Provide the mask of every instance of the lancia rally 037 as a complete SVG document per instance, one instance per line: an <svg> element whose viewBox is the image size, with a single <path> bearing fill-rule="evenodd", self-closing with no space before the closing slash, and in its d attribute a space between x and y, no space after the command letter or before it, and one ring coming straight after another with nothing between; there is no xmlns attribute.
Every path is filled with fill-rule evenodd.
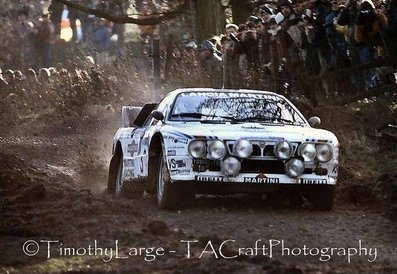
<svg viewBox="0 0 397 274"><path fill-rule="evenodd" d="M317 116L307 120L293 104L283 96L270 92L251 90L204 89L192 88L175 90L167 95L158 103L150 103L140 107L122 107L122 127L118 129L113 141L113 156L110 163L108 185L108 189L117 196L124 194L135 197L141 197L145 191L150 194L155 194L160 208L177 208L201 193L264 193L293 190L307 199L315 209L328 210L332 208L334 201L333 195L338 175L339 141L331 131L313 128L321 122Z"/></svg>

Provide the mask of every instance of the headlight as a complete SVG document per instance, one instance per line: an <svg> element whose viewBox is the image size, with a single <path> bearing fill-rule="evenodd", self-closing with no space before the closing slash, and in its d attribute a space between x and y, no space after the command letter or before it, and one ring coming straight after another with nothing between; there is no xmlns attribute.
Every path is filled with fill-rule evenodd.
<svg viewBox="0 0 397 274"><path fill-rule="evenodd" d="M237 158L233 157L229 157L227 158L221 162L221 167L224 174L228 176L237 176L239 173L241 169L241 163Z"/></svg>
<svg viewBox="0 0 397 274"><path fill-rule="evenodd" d="M293 159L289 160L285 165L285 170L288 176L295 178L303 174L305 167L304 168L304 163L302 160L293 158L295 159Z"/></svg>
<svg viewBox="0 0 397 274"><path fill-rule="evenodd" d="M324 163L329 161L331 160L333 156L333 152L331 147L329 145L323 144L322 145L318 145L316 148L317 152L316 156L319 161Z"/></svg>
<svg viewBox="0 0 397 274"><path fill-rule="evenodd" d="M291 144L287 141L283 140L278 142L277 142L274 147L274 153L277 158L284 160L290 158L293 152L293 148Z"/></svg>
<svg viewBox="0 0 397 274"><path fill-rule="evenodd" d="M219 159L223 158L226 154L226 146L223 142L219 140L214 140L216 141L209 142L208 149L208 151L210 155L213 159Z"/></svg>
<svg viewBox="0 0 397 274"><path fill-rule="evenodd" d="M305 161L312 161L315 159L316 155L316 149L315 145L310 143L306 143L306 144L301 145L299 149L298 154L303 157Z"/></svg>
<svg viewBox="0 0 397 274"><path fill-rule="evenodd" d="M206 143L203 141L198 140L194 140L189 144L188 149L190 155L195 158L203 158L206 154Z"/></svg>
<svg viewBox="0 0 397 274"><path fill-rule="evenodd" d="M237 141L236 141L233 147L233 150L234 154L241 158L247 158L252 154L253 150L253 146L251 142L247 140L241 139Z"/></svg>

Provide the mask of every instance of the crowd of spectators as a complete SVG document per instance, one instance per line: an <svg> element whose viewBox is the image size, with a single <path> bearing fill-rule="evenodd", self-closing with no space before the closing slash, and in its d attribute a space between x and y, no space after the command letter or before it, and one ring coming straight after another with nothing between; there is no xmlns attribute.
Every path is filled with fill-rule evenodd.
<svg viewBox="0 0 397 274"><path fill-rule="evenodd" d="M294 81L298 76L303 74L311 76L321 75L325 72L354 67L350 73L344 73L349 85L359 90L369 89L379 84L380 74L386 82L395 82L395 67L387 67L381 74L371 68L354 71L355 67L378 60L389 60L396 65L397 61L397 0L377 0L373 2L369 0L278 0L276 5L263 4L259 6L247 20L245 24L230 24L226 25L224 34L204 41L198 48L202 65L206 68L208 75L214 75L214 71L223 70L223 83L225 87L271 88L278 91L282 90L286 84ZM322 84L326 90L329 83L323 80Z"/></svg>
<svg viewBox="0 0 397 274"><path fill-rule="evenodd" d="M327 72L353 68L332 83L328 80L320 81L322 88L328 90L335 83L347 85L357 90L365 90L376 86L381 82L395 82L395 67L385 66L378 69L362 67L362 65L378 60L389 60L397 64L397 0L317 0L279 0L258 5L244 24L237 25L232 23L226 25L224 33L204 41L198 46L193 42L188 43L184 49L174 49L175 67L182 58L189 63L188 73L199 68L204 70L205 76L211 80L210 85L217 86L220 78L224 87L238 88L242 87L268 89L281 92L303 76L320 76ZM54 45L60 41L62 25L67 21L73 32L72 41L82 43L92 50L95 63L100 65L108 63L108 54L112 35L116 36L117 44L124 45L124 30L122 26L66 6L58 0L49 0L48 12L37 16L30 7L36 2L29 0L21 0L27 3L17 13L17 26L14 30L20 34L23 50L20 55L26 57L25 65L16 67L34 68L36 71L56 65L51 55ZM105 11L114 15L121 12L114 1L88 0L75 0L85 6ZM142 2L139 8L143 17L153 12L153 8L144 1L136 1ZM140 26L142 40L147 41L154 27ZM182 72L177 74L182 76L184 69L180 66L175 69ZM36 16L41 20L32 20Z"/></svg>

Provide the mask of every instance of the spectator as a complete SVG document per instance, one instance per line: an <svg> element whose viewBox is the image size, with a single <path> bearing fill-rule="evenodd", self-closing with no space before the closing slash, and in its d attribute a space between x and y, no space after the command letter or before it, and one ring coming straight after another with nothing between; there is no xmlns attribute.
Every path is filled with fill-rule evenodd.
<svg viewBox="0 0 397 274"><path fill-rule="evenodd" d="M260 70L264 73L263 78L267 85L269 84L268 79L269 81L269 74L270 74L269 70L268 65L270 62L270 55L269 57L270 49L270 44L268 43L270 40L269 26L269 22L273 15L272 11L267 5L263 5L260 10L260 18L262 19L263 23L258 34L259 40L259 52Z"/></svg>
<svg viewBox="0 0 397 274"><path fill-rule="evenodd" d="M90 20L89 14L86 13L79 10L78 12L77 10L77 17L79 20L81 25L82 37L82 41L87 41L87 38L89 33L91 21ZM90 0L79 0L80 3L85 6L90 7L92 6L92 1Z"/></svg>
<svg viewBox="0 0 397 274"><path fill-rule="evenodd" d="M70 23L70 27L72 30L73 35L72 37L72 41L76 42L78 41L77 26L77 19L79 19L78 15L79 13L80 12L76 9L71 7L68 7L68 12L69 10L68 17Z"/></svg>
<svg viewBox="0 0 397 274"><path fill-rule="evenodd" d="M58 1L60 0L52 0L48 10L50 14L50 19L54 27L54 33L57 40L60 36L60 32L61 28L60 27L62 14L64 6L64 4L60 2Z"/></svg>
<svg viewBox="0 0 397 274"><path fill-rule="evenodd" d="M38 28L36 36L36 50L38 51L41 58L41 67L47 67L51 66L51 45L53 42L54 27L52 23L49 19L49 15L47 14L43 14L41 23Z"/></svg>
<svg viewBox="0 0 397 274"><path fill-rule="evenodd" d="M363 54L369 57L362 57L362 62L364 63L370 60L375 54L374 50L374 46L378 46L382 44L381 38L380 36L382 31L386 30L388 24L387 22L387 18L384 14L380 12L375 10L375 7L371 1L372 0L364 0L360 6L360 11L357 18L357 25L355 31L355 39L362 49L363 46L367 48L365 51L370 52L370 56L369 54Z"/></svg>
<svg viewBox="0 0 397 274"><path fill-rule="evenodd" d="M382 46L381 32L385 30L387 26L387 20L386 16L382 13L375 10L375 7L371 0L364 0L360 5L359 12L357 18L356 26L354 35L358 50L358 54L360 63L364 64L373 61L375 58L376 52L376 48ZM372 87L374 83L372 81L372 75L371 71L367 70L363 72L366 78L367 87Z"/></svg>
<svg viewBox="0 0 397 274"><path fill-rule="evenodd" d="M239 57L240 74L243 80L245 80L245 87L257 87L258 85L257 81L259 80L258 74L260 66L259 49L259 39L257 31L254 22L261 19L251 16L247 24L239 27L239 33L237 36L236 43L234 47L234 53L238 55Z"/></svg>
<svg viewBox="0 0 397 274"><path fill-rule="evenodd" d="M359 2L356 0L346 0L345 4L340 7L340 14L337 23L337 28L342 31L338 26L347 27L346 33L347 39L347 53L349 57L350 61L353 66L356 66L360 64L360 59L359 57L357 44L355 38L356 20L359 10ZM357 89L361 89L365 88L365 82L361 74L353 72L350 78L351 82Z"/></svg>
<svg viewBox="0 0 397 274"><path fill-rule="evenodd" d="M199 55L200 61L204 69L206 75L205 76L210 79L212 83L210 84L215 85L216 85L218 80L217 77L219 74L220 68L222 64L222 62L221 53L217 50L214 39L208 39L210 40L206 40L201 44L200 49L200 53Z"/></svg>
<svg viewBox="0 0 397 274"><path fill-rule="evenodd" d="M293 11L297 17L302 17L302 14L303 16L306 10L306 6L304 1L302 0L298 0L293 3Z"/></svg>
<svg viewBox="0 0 397 274"><path fill-rule="evenodd" d="M279 0L278 3L278 8L284 18L285 29L295 43L297 47L301 47L301 36L299 26L297 25L300 20L296 15L293 10L293 8L292 3L288 0Z"/></svg>
<svg viewBox="0 0 397 274"><path fill-rule="evenodd" d="M97 26L94 31L91 41L97 54L96 55L96 63L101 66L105 64L106 64L107 60L108 51L110 47L110 31L106 24L106 20L104 19L99 19L97 22Z"/></svg>
<svg viewBox="0 0 397 274"><path fill-rule="evenodd" d="M280 13L275 16L269 21L269 28L268 32L270 35L267 42L270 46L268 55L269 57L269 61L268 66L271 74L273 85L273 90L280 90L280 88L283 84L283 82L286 66L286 58L288 50L287 51L288 44L285 43L287 37L289 37L287 33L282 28L280 24L282 21L283 17Z"/></svg>
<svg viewBox="0 0 397 274"><path fill-rule="evenodd" d="M259 15L265 23L266 24L270 19L273 14L272 10L267 6L263 6L260 11L260 14Z"/></svg>
<svg viewBox="0 0 397 274"><path fill-rule="evenodd" d="M373 3L376 10L381 11L382 11L384 5L383 4L383 0L374 0Z"/></svg>
<svg viewBox="0 0 397 274"><path fill-rule="evenodd" d="M238 26L234 24L228 24L225 28L225 36L221 39L222 53L224 57L223 59L224 63L224 86L228 88L229 87L235 87L240 85L239 62L238 56L234 50L235 44L239 41L237 40L238 30Z"/></svg>
<svg viewBox="0 0 397 274"><path fill-rule="evenodd" d="M304 14L302 22L299 24L302 28L302 54L304 62L304 67L306 72L311 75L315 75L320 72L321 66L319 61L317 52L315 46L313 45L314 35L313 19L309 16L305 15Z"/></svg>
<svg viewBox="0 0 397 274"><path fill-rule="evenodd" d="M313 16L312 14L313 22L313 27L314 33L313 40L313 44L316 49L320 63L322 72L327 69L327 65L330 61L330 49L328 45L326 34L325 26L325 19L331 10L330 2L323 0L314 0L313 3Z"/></svg>
<svg viewBox="0 0 397 274"><path fill-rule="evenodd" d="M301 18L297 17L293 10L293 7L291 2L287 0L278 0L278 6L280 11L283 16L282 24L284 29L291 39L287 38L290 40L290 47L288 47L288 56L285 56L288 60L290 71L294 74L297 69L298 69L300 65L299 50L297 49L301 48L302 43L301 36L301 30L298 24L301 20Z"/></svg>
<svg viewBox="0 0 397 274"><path fill-rule="evenodd" d="M332 8L328 15L325 18L325 30L328 43L331 50L331 54L330 63L332 67L337 68L343 68L350 64L346 53L347 49L347 46L345 38L343 34L337 31L336 27L338 18L340 14L340 9L339 4L337 0L332 0L331 5L332 3Z"/></svg>

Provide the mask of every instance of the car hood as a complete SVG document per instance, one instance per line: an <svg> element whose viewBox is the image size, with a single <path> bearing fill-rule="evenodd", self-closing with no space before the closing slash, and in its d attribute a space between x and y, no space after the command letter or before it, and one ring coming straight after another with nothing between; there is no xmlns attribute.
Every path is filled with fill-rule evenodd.
<svg viewBox="0 0 397 274"><path fill-rule="evenodd" d="M282 125L266 125L255 123L233 124L210 124L191 123L187 124L165 125L161 131L165 132L182 136L183 137L191 139L198 138L215 138L223 140L236 140L241 138L262 140L275 139L284 139L294 141L304 141L308 139L313 140L327 140L337 142L336 136L331 132L326 130L300 126Z"/></svg>

